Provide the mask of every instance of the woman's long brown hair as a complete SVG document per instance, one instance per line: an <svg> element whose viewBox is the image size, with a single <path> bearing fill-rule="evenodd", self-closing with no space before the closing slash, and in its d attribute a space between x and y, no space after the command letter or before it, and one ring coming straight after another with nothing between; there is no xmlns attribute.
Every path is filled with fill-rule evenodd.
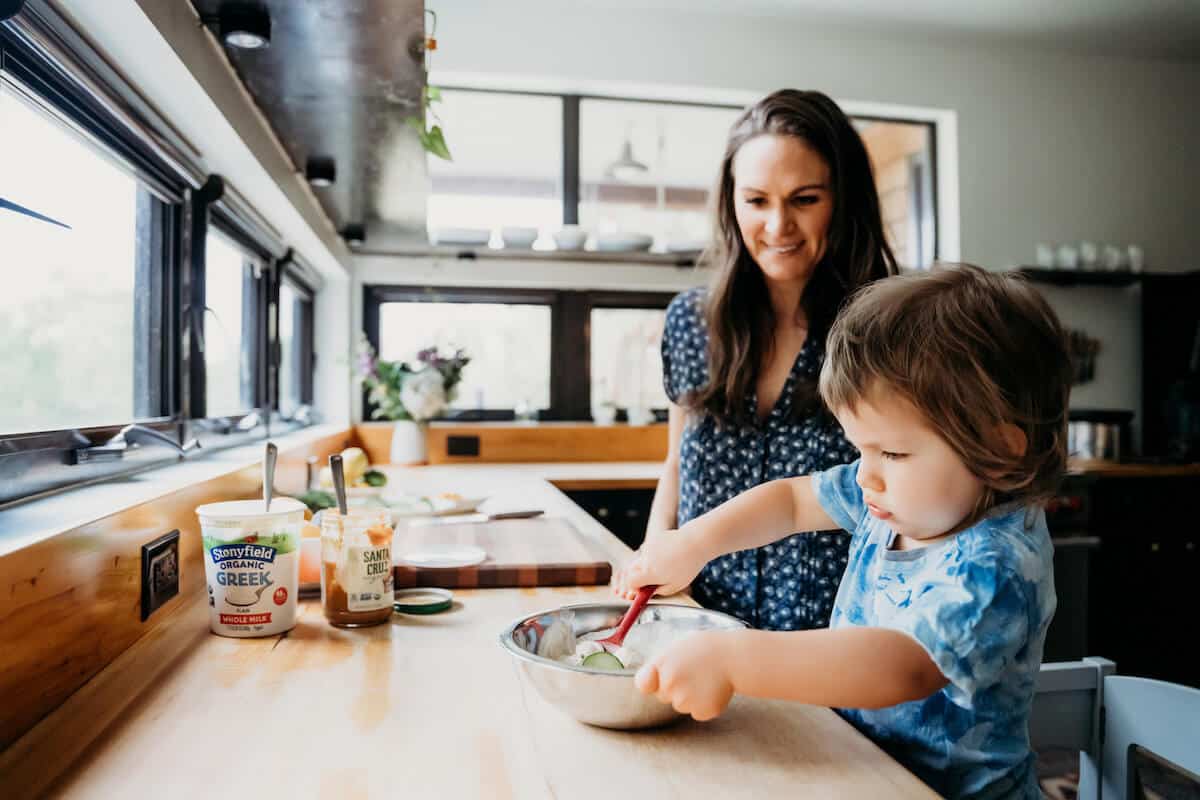
<svg viewBox="0 0 1200 800"><path fill-rule="evenodd" d="M715 232L711 256L718 270L705 310L709 339L707 385L681 401L689 409L708 412L724 423L749 423L754 413L746 407L760 368L773 343L776 321L763 274L744 244L735 217L733 161L740 148L751 139L764 134L793 136L804 141L823 158L829 169L833 208L826 250L800 300L809 325L808 336L822 343L835 317L848 296L871 281L896 273L896 263L884 234L878 198L868 155L849 119L829 97L817 91L780 90L747 109L732 126L723 157L715 197ZM815 381L801 380L795 386L793 416L809 413L821 406Z"/></svg>

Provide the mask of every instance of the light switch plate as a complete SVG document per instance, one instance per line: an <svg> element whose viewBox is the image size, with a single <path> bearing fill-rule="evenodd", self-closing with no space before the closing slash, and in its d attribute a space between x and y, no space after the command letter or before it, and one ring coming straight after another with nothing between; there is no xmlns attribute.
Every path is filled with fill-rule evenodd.
<svg viewBox="0 0 1200 800"><path fill-rule="evenodd" d="M141 620L145 621L151 614L179 592L179 531L177 529L141 546Z"/></svg>

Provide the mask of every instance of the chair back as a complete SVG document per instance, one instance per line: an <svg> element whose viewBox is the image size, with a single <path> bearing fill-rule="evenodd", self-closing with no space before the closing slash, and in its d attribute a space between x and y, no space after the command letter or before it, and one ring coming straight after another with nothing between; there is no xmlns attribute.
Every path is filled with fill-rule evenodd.
<svg viewBox="0 0 1200 800"><path fill-rule="evenodd" d="M1181 784L1179 796L1200 796L1200 689L1157 680L1108 674L1103 682L1104 731L1101 800L1132 798L1142 796L1136 766L1144 757L1137 747L1169 762L1191 775L1170 769L1163 771Z"/></svg>

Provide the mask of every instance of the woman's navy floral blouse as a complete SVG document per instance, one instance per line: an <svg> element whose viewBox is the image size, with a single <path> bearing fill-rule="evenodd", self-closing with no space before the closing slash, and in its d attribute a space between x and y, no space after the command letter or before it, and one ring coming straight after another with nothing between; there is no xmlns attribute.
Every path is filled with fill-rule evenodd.
<svg viewBox="0 0 1200 800"><path fill-rule="evenodd" d="M823 358L823 347L811 340L802 347L778 399L766 420L750 426L719 426L711 415L689 413L680 445L678 526L765 481L824 470L856 459L859 453L848 443L836 421L813 415L790 420L794 382L801 377L816 381ZM761 629L793 630L827 627L835 596L847 562L849 533L837 532L795 534L761 548L724 555L706 565L692 585L693 596L702 606L730 613ZM699 288L685 291L673 299L667 310L662 346L664 384L669 399L676 404L686 395L707 383L707 335L702 310L706 292ZM747 399L748 414L754 415L757 401L753 394Z"/></svg>

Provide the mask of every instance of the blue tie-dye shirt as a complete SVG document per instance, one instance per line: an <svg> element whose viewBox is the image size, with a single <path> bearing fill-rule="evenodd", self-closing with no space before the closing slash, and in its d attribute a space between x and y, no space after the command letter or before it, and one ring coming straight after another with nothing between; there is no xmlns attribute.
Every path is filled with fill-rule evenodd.
<svg viewBox="0 0 1200 800"><path fill-rule="evenodd" d="M1027 726L1047 628L1056 606L1052 566L1052 547L1042 511L1013 506L995 508L987 517L957 534L923 548L905 551L889 550L894 534L886 523L868 514L857 479L858 461L812 475L819 503L838 525L853 533L847 567L835 601L830 627L863 626L893 629L911 635L927 652L950 683L928 698L877 710L841 709L838 713L942 795L954 798L1040 798Z"/></svg>

